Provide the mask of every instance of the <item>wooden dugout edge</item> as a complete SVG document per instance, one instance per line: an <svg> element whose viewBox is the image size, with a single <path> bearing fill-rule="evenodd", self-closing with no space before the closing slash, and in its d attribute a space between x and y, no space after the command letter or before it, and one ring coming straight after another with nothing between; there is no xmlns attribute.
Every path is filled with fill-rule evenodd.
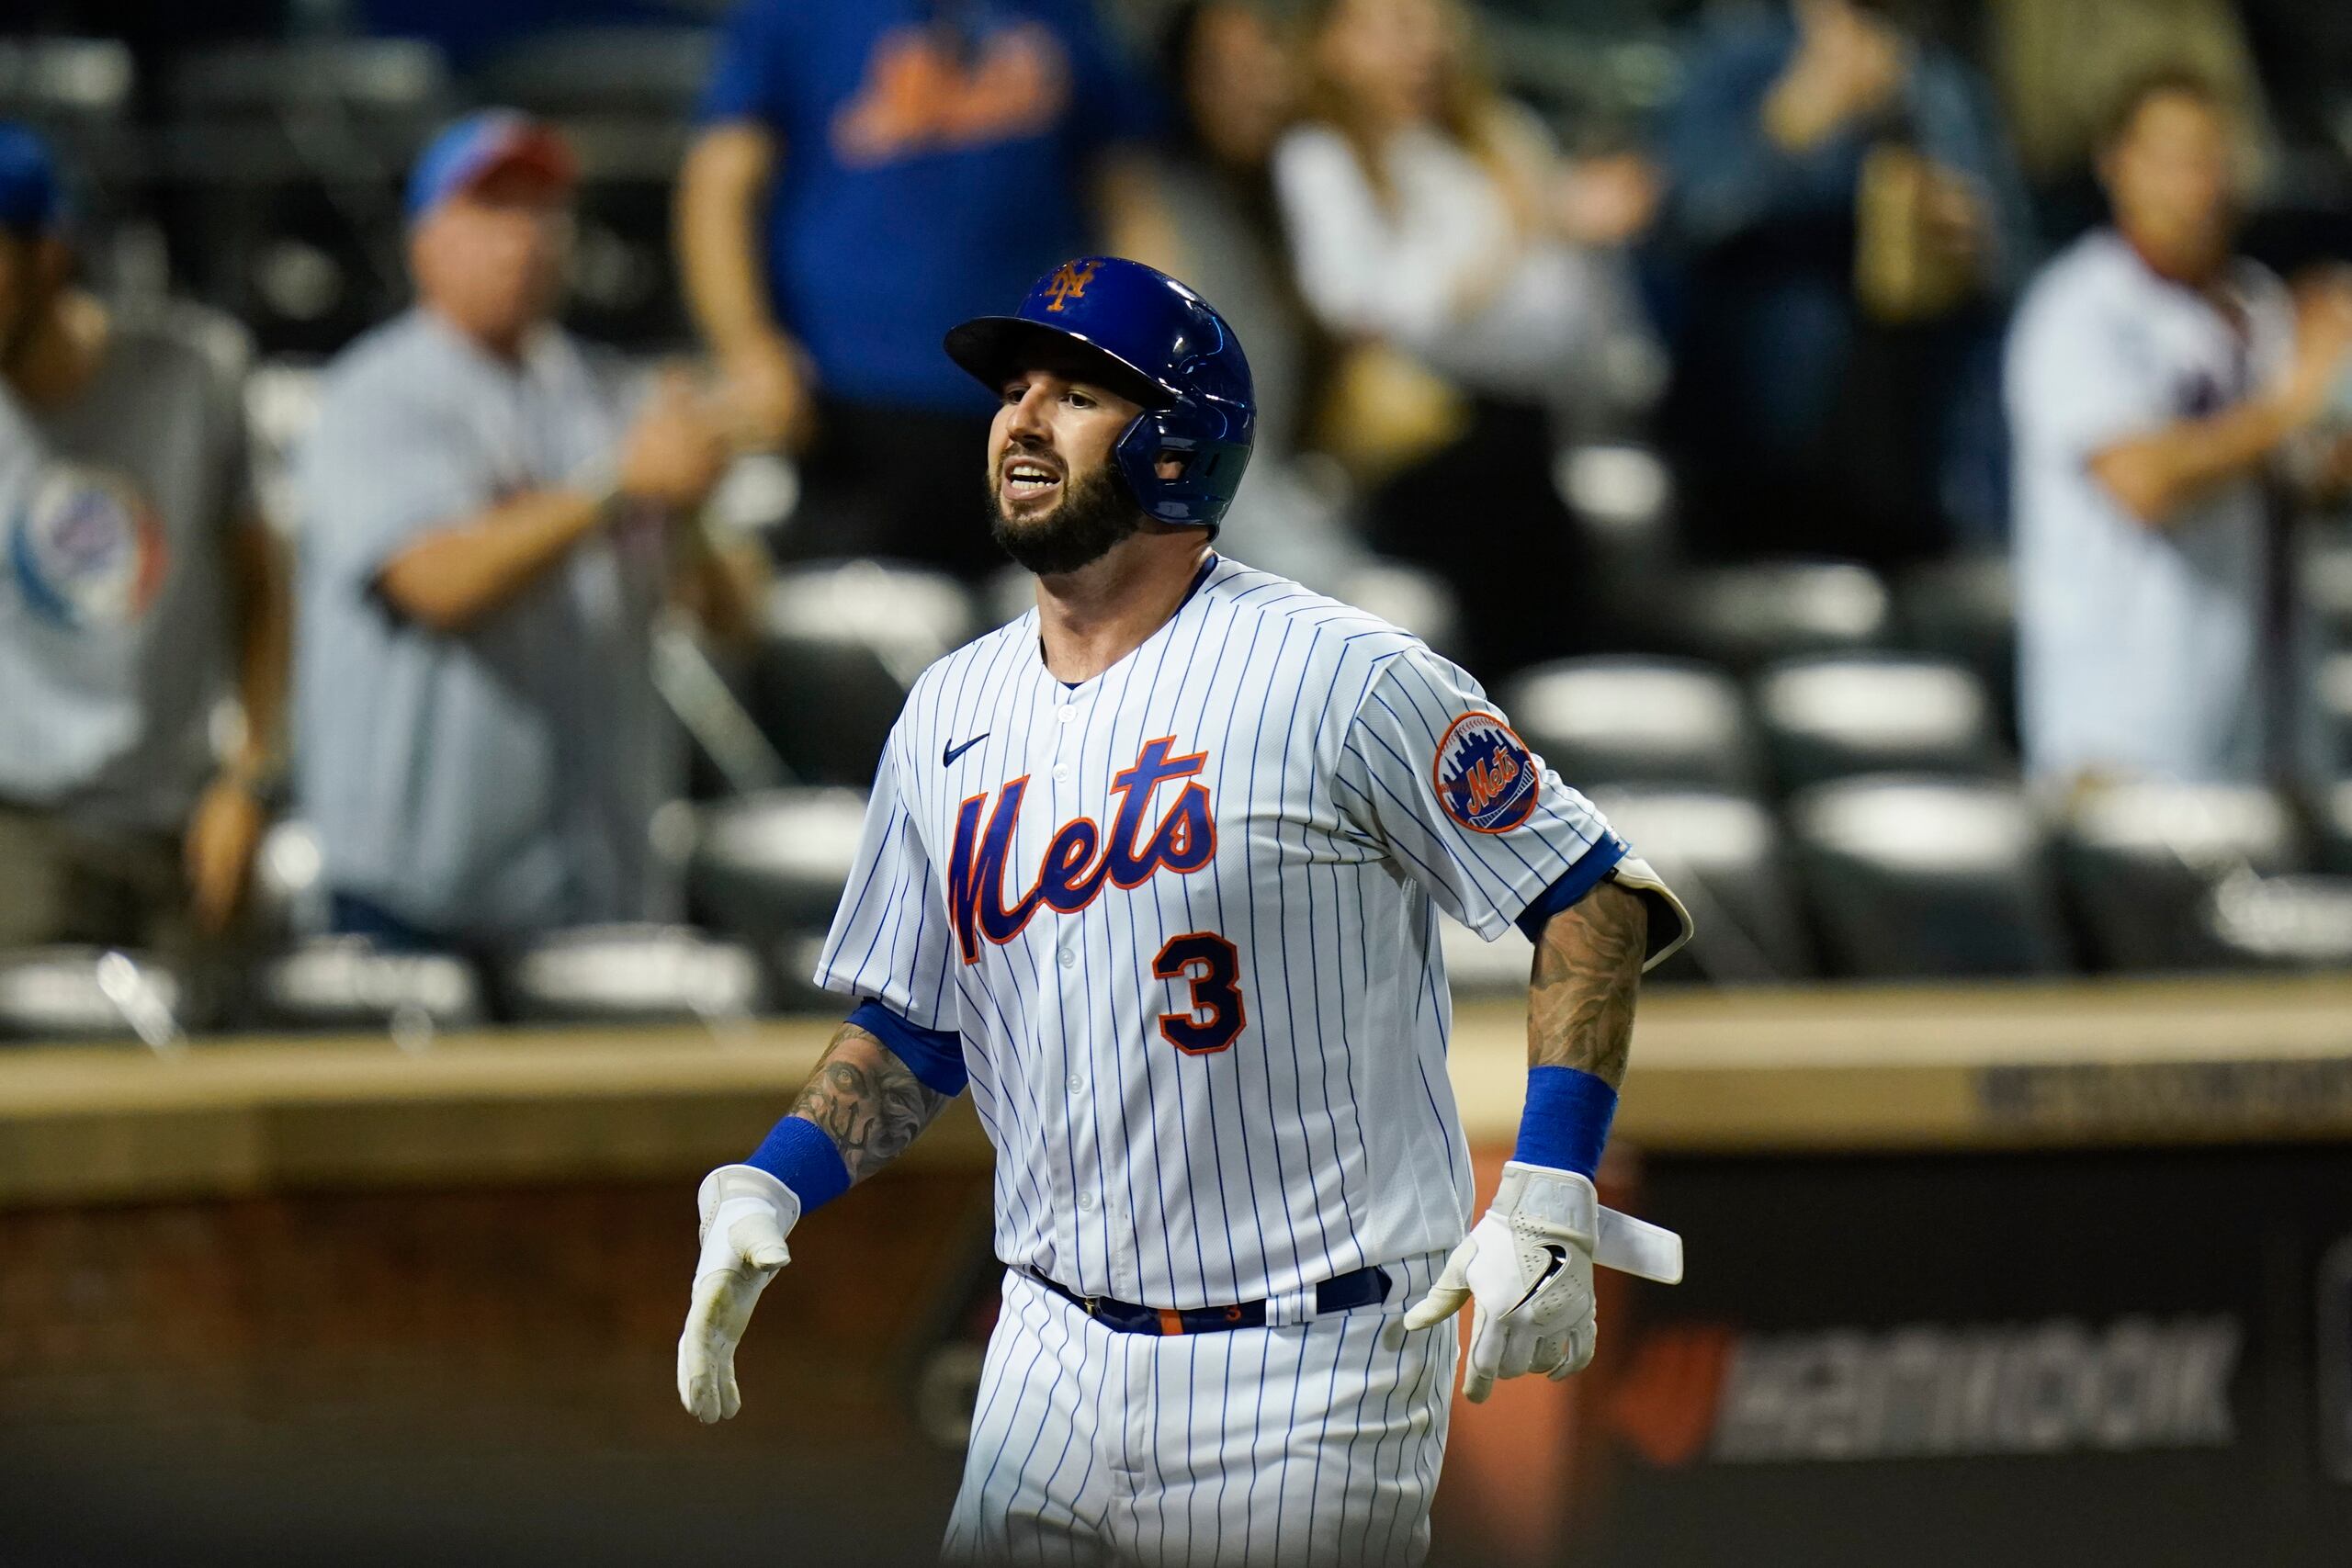
<svg viewBox="0 0 2352 1568"><path fill-rule="evenodd" d="M170 1058L117 1048L17 1048L0 1053L0 1208L325 1190L686 1178L746 1152L791 1100L835 1021L813 1018L745 1026L720 1035L698 1030L524 1032L449 1036L415 1054L379 1039L249 1039L201 1043ZM1655 1155L1911 1152L2262 1142L2352 1141L2352 977L1923 988L1862 987L1657 994L1644 1000L1617 1136ZM1515 999L1465 1001L1457 1009L1452 1069L1473 1144L1508 1145L1524 1082L1523 1012ZM910 1165L978 1167L988 1156L974 1116L962 1108L914 1145Z"/></svg>

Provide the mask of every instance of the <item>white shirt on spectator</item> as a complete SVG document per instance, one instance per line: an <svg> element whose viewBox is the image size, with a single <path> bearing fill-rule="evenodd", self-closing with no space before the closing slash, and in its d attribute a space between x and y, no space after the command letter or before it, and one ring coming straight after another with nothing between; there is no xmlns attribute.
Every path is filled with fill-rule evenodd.
<svg viewBox="0 0 2352 1568"><path fill-rule="evenodd" d="M2018 620L2020 717L2027 771L2035 778L2061 784L2085 775L2256 782L2267 772L2271 642L2282 657L2305 659L2304 626L2273 627L2271 538L2261 478L2251 474L2219 487L2158 525L2139 520L2116 500L2088 466L2102 449L2239 403L2278 375L2292 350L2293 308L2276 276L2244 261L2211 295L2165 278L2149 267L2118 232L2092 232L2052 262L2030 288L2009 333L2005 390L2013 446L2013 524ZM2297 762L2312 765L2315 713L2296 712ZM2287 686L2304 707L2312 689L2307 664Z"/></svg>
<svg viewBox="0 0 2352 1568"><path fill-rule="evenodd" d="M1290 131L1275 150L1273 174L1303 295L1322 322L1340 334L1385 340L1472 389L1541 400L1562 389L1582 352L1592 349L1618 320L1623 294L1611 267L1591 254L1555 238L1524 242L1493 171L1466 150L1431 129L1414 128L1393 134L1380 150L1390 193L1384 201L1348 141L1329 126L1306 125ZM1464 315L1462 305L1514 250L1520 253L1491 293Z"/></svg>

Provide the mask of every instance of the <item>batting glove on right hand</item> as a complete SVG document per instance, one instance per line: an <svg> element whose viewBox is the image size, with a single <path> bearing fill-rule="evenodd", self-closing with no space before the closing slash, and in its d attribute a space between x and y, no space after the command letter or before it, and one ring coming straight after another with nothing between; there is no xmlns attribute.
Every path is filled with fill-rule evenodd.
<svg viewBox="0 0 2352 1568"><path fill-rule="evenodd" d="M748 1165L729 1165L709 1172L698 1189L702 1248L678 1355L678 1389L684 1408L706 1424L734 1416L741 1406L733 1357L761 1292L790 1258L785 1238L801 1213L799 1199L773 1175Z"/></svg>
<svg viewBox="0 0 2352 1568"><path fill-rule="evenodd" d="M1427 1328L1448 1319L1467 1302L1476 1302L1464 1395L1474 1404L1485 1401L1496 1381L1540 1371L1557 1381L1584 1369L1593 1355L1598 1336L1591 1268L1600 1210L1592 1182L1578 1173L1512 1162L1507 1163L1494 1204L1451 1256L1431 1290L1402 1320L1406 1332Z"/></svg>

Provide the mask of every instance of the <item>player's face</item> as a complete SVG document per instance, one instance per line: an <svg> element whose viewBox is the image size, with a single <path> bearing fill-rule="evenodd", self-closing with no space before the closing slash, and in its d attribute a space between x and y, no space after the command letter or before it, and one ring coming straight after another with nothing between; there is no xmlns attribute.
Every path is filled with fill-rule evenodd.
<svg viewBox="0 0 2352 1568"><path fill-rule="evenodd" d="M2197 95L2159 92L2145 102L2104 160L2103 169L2118 222L2126 233L2158 265L2181 276L2201 276L2226 261L2237 207L2231 127L2225 115Z"/></svg>
<svg viewBox="0 0 2352 1568"><path fill-rule="evenodd" d="M1142 526L1142 515L1114 480L1111 455L1119 437L1141 411L1138 404L1105 388L1049 370L1018 374L1005 383L991 430L988 473L995 539L1018 563L1043 576L1075 570L1099 558Z"/></svg>
<svg viewBox="0 0 2352 1568"><path fill-rule="evenodd" d="M472 188L444 202L418 225L411 251L421 295L469 332L492 343L512 343L553 310L569 252L571 224L567 190L526 167L496 170Z"/></svg>

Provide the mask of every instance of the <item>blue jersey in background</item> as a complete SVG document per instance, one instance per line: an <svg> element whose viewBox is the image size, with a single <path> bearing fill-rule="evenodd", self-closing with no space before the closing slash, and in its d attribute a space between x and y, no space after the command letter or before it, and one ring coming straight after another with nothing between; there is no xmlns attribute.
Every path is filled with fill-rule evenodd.
<svg viewBox="0 0 2352 1568"><path fill-rule="evenodd" d="M1107 145L1148 133L1154 121L1153 100L1083 0L865 0L851 6L804 0L746 0L727 25L702 110L704 121L754 120L777 136L782 149L767 228L767 277L778 322L808 348L828 395L854 401L964 412L986 406L986 395L941 352L942 334L957 321L1003 309L1054 263L1090 247L1086 198L1091 162Z"/></svg>

